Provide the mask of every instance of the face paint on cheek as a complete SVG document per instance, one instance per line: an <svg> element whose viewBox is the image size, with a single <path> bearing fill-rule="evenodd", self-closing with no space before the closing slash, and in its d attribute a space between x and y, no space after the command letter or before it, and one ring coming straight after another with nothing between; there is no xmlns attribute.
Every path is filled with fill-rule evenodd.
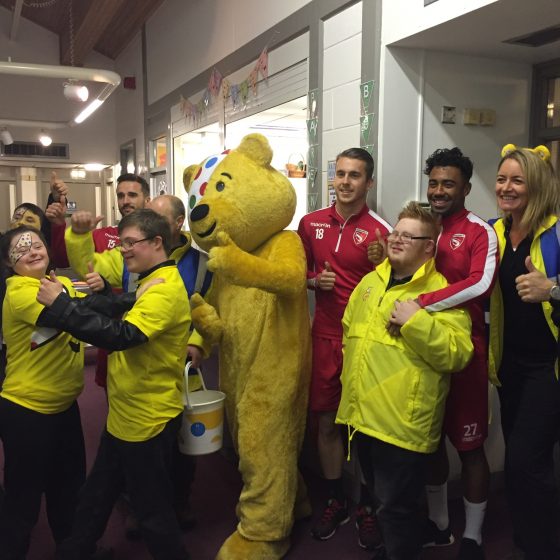
<svg viewBox="0 0 560 560"><path fill-rule="evenodd" d="M8 256L11 264L13 266L26 254L30 251L32 243L31 232L24 232L19 238L16 243L10 251Z"/></svg>

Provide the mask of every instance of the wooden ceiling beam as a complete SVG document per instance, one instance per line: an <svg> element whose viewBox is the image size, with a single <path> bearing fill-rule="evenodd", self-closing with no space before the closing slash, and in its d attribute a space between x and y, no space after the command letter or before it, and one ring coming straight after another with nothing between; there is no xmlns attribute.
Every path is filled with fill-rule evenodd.
<svg viewBox="0 0 560 560"><path fill-rule="evenodd" d="M126 0L96 0L89 5L87 10L81 14L74 14L74 65L81 66L85 58L91 51L106 29L122 7L126 2ZM71 65L72 59L69 25L65 25L64 31L60 36L60 50L61 54L60 59L62 65Z"/></svg>

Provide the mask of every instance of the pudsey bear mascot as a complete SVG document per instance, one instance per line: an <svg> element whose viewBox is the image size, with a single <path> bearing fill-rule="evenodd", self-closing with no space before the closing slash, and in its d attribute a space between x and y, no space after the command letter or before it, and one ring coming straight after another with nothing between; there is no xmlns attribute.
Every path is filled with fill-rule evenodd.
<svg viewBox="0 0 560 560"><path fill-rule="evenodd" d="M296 194L289 180L271 166L272 150L266 138L259 134L251 134L243 138L238 148L207 159L200 165L187 168L184 173L184 185L189 194L189 221L191 233L197 244L209 253L208 267L214 274L212 284L204 299L196 293L191 299L195 332L189 342L200 346L207 355L212 345L219 344L220 389L226 393L226 412L239 459L243 485L237 508L239 522L236 531L223 543L216 560L273 560L283 558L290 546L289 535L295 518L311 514L305 488L296 465L304 435L310 367L310 323L307 300L305 255L299 236L294 231L284 231L291 221L296 207Z"/></svg>

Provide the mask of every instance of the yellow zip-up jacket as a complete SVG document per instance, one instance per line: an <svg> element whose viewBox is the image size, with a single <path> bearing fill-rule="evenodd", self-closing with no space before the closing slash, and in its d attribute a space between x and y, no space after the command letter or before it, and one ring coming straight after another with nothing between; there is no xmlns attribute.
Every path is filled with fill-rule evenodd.
<svg viewBox="0 0 560 560"><path fill-rule="evenodd" d="M547 269L556 270L559 256L557 237L555 229L558 216L550 215L545 221L542 227L537 230L530 247L530 255L533 263L537 270L548 276ZM490 300L490 328L489 351L489 381L499 387L498 372L501 362L503 350L503 301L499 282L496 282ZM497 235L499 248L500 260L502 259L506 245L505 224L503 219L498 219L493 225ZM558 329L552 320L552 305L547 301L543 301L542 306L545 318L555 339L558 340ZM546 256L542 253L541 240L543 234L550 236L552 241L549 245ZM546 260L550 261L548 268L545 264ZM519 326L519 328L526 328L526 326Z"/></svg>
<svg viewBox="0 0 560 560"><path fill-rule="evenodd" d="M436 450L441 434L445 400L449 389L450 373L464 369L472 357L471 322L468 312L462 308L430 313L423 309L415 313L402 327L400 336L394 337L387 332L386 327L396 300L403 301L448 286L445 278L435 270L434 258L430 260L418 269L409 282L386 289L390 278L391 268L388 259L364 277L352 293L343 318L343 349L342 395L336 422L396 446L420 453L430 453Z"/></svg>

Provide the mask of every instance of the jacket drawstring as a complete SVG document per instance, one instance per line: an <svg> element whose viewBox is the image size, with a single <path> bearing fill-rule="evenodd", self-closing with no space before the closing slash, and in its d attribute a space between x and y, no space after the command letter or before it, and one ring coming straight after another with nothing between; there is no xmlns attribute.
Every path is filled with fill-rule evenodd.
<svg viewBox="0 0 560 560"><path fill-rule="evenodd" d="M358 430L356 428L352 428L351 424L347 424L348 438L348 446L347 461L350 462L351 458L351 443L353 438L355 434Z"/></svg>

